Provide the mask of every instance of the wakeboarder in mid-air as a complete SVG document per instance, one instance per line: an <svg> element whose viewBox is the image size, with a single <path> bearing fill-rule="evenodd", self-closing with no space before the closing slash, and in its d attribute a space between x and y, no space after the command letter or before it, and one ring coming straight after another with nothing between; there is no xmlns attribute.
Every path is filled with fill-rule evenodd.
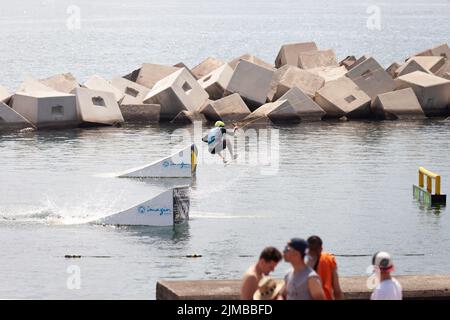
<svg viewBox="0 0 450 320"><path fill-rule="evenodd" d="M202 141L208 143L208 151L212 154L218 154L222 159L225 164L227 161L225 158L225 154L223 154L223 149L228 149L232 160L236 160L237 156L238 155L233 153L233 146L229 139L228 140L227 134L233 136L237 129L237 126L234 126L233 133L228 133L225 127L225 123L222 121L217 121L214 127L208 132L207 136L203 137Z"/></svg>

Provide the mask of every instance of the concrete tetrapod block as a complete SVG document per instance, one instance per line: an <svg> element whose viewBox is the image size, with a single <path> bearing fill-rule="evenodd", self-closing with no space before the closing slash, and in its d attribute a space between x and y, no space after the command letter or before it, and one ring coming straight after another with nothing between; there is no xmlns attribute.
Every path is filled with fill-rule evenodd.
<svg viewBox="0 0 450 320"><path fill-rule="evenodd" d="M109 92L113 94L117 102L119 102L124 98L124 94L119 89L114 86L107 80L97 75L93 75L83 84L84 86L85 87L92 90Z"/></svg>
<svg viewBox="0 0 450 320"><path fill-rule="evenodd" d="M182 111L184 110L194 112L205 103L209 96L207 92L201 87L197 81L187 70L183 68L156 83L152 90L148 94L143 103L152 104L161 104L161 110L160 119L163 121L170 121Z"/></svg>
<svg viewBox="0 0 450 320"><path fill-rule="evenodd" d="M30 127L34 127L31 123L18 113L7 105L4 102L0 101L0 130L6 128L10 128L21 129Z"/></svg>
<svg viewBox="0 0 450 320"><path fill-rule="evenodd" d="M148 123L159 122L160 118L160 114L161 106L157 104L131 104L125 105L123 104L119 106L125 122Z"/></svg>
<svg viewBox="0 0 450 320"><path fill-rule="evenodd" d="M339 66L341 67L321 67L317 68L309 69L307 71L318 76L319 76L325 80L325 82L335 80L341 77L345 76L348 70L343 66Z"/></svg>
<svg viewBox="0 0 450 320"><path fill-rule="evenodd" d="M433 73L437 72L441 67L445 64L446 60L444 57L436 56L417 56L419 57L414 57L410 59L414 60L421 65L427 70Z"/></svg>
<svg viewBox="0 0 450 320"><path fill-rule="evenodd" d="M192 73L194 74L197 79L199 79L209 74L220 67L225 64L225 62L221 60L217 59L213 57L209 57L203 61L192 69Z"/></svg>
<svg viewBox="0 0 450 320"><path fill-rule="evenodd" d="M234 71L227 63L222 66L201 78L198 81L201 87L209 94L209 98L213 100L217 100L222 98L227 87L230 81Z"/></svg>
<svg viewBox="0 0 450 320"><path fill-rule="evenodd" d="M152 89L156 83L163 79L180 70L180 68L169 66L154 64L143 64L136 79L137 83L146 87Z"/></svg>
<svg viewBox="0 0 450 320"><path fill-rule="evenodd" d="M180 62L172 66L174 67L181 68L185 68L193 77L197 79L197 77L196 76L188 66L182 62Z"/></svg>
<svg viewBox="0 0 450 320"><path fill-rule="evenodd" d="M271 85L272 77L274 72L271 70L253 63L243 60L241 60L236 67L226 89L225 96L234 93L239 93L252 111L266 102L267 96Z"/></svg>
<svg viewBox="0 0 450 320"><path fill-rule="evenodd" d="M255 56L249 54L245 54L241 56L235 59L234 59L228 63L233 70L234 70L240 61L247 61L265 68L269 69L273 71L275 69L274 66Z"/></svg>
<svg viewBox="0 0 450 320"><path fill-rule="evenodd" d="M276 58L275 63L275 68L279 68L285 65L289 65L296 66L298 65L298 61L299 53L307 51L317 51L318 49L317 45L313 42L306 42L304 43L300 43L288 44L282 45Z"/></svg>
<svg viewBox="0 0 450 320"><path fill-rule="evenodd" d="M123 76L123 78L124 78L133 82L136 82L140 71L142 69L140 68L137 69L128 74Z"/></svg>
<svg viewBox="0 0 450 320"><path fill-rule="evenodd" d="M241 121L237 124L242 127L252 124L253 125L267 125L273 123L269 116L270 113L273 112L272 119L277 119L276 113L280 113L281 118L286 118L289 113L292 123L296 123L300 122L300 118L295 112L293 108L287 100L278 100L278 101L266 103L251 113ZM285 122L287 121L280 120L280 122Z"/></svg>
<svg viewBox="0 0 450 320"><path fill-rule="evenodd" d="M348 67L348 70L351 70L352 69L361 63L365 61L371 57L367 55L364 55L359 58L352 64Z"/></svg>
<svg viewBox="0 0 450 320"><path fill-rule="evenodd" d="M12 108L39 129L44 128L75 127L79 123L77 115L76 99L75 95L58 92L37 92L33 93L19 92L12 97Z"/></svg>
<svg viewBox="0 0 450 320"><path fill-rule="evenodd" d="M348 71L351 67L357 60L355 56L347 56L347 57L343 59L343 60L339 62L339 66L344 66Z"/></svg>
<svg viewBox="0 0 450 320"><path fill-rule="evenodd" d="M429 71L417 62L414 60L408 60L410 61L406 62L402 65L396 70L394 78L396 78L403 75L417 71L421 71L426 73L430 73Z"/></svg>
<svg viewBox="0 0 450 320"><path fill-rule="evenodd" d="M359 64L347 72L346 76L355 82L358 87L366 93L369 97L374 98L379 94L392 91L395 89L395 82L391 77L384 69L374 58L370 57Z"/></svg>
<svg viewBox="0 0 450 320"><path fill-rule="evenodd" d="M79 83L77 81L74 76L70 73L66 73L64 74L60 74L52 76L48 78L39 80L41 83L57 91L67 93L72 93L74 89L80 87Z"/></svg>
<svg viewBox="0 0 450 320"><path fill-rule="evenodd" d="M395 78L397 73L397 71L402 65L402 64L398 62L393 62L386 70L386 72L392 77L390 78Z"/></svg>
<svg viewBox="0 0 450 320"><path fill-rule="evenodd" d="M331 76L336 71L336 75L341 71L326 68L310 69L306 71L295 66L285 65L280 68L275 70L272 79L267 97L267 101L275 101L292 87L297 86L301 88L305 91L312 97L314 96L315 92L323 86L325 79L316 74L322 72ZM278 92L278 87L281 81L281 85Z"/></svg>
<svg viewBox="0 0 450 320"><path fill-rule="evenodd" d="M276 92L274 96L274 100L278 99L293 87L297 87L299 88L311 97L313 97L318 90L324 86L325 80L321 77L308 71L301 69L297 67L287 65L281 68L287 68L284 73L282 73L280 78L278 81Z"/></svg>
<svg viewBox="0 0 450 320"><path fill-rule="evenodd" d="M4 102L7 103L10 99L12 96L8 89L0 85L0 102Z"/></svg>
<svg viewBox="0 0 450 320"><path fill-rule="evenodd" d="M199 107L194 111L192 112L196 113L200 113L203 114L203 109L204 109L210 104L213 102L214 102L214 100L208 99L204 102L204 104Z"/></svg>
<svg viewBox="0 0 450 320"><path fill-rule="evenodd" d="M414 92L411 88L407 88L378 95L372 104L371 108L373 113L375 114L377 118L392 120L415 119L424 119L425 115L419 102Z"/></svg>
<svg viewBox="0 0 450 320"><path fill-rule="evenodd" d="M237 121L241 120L250 114L251 112L239 94L235 93L216 101L212 101L203 108L202 107L201 113L205 115L206 119L209 121L216 121L220 120L225 122L232 121Z"/></svg>
<svg viewBox="0 0 450 320"><path fill-rule="evenodd" d="M361 118L369 116L370 112L370 104L371 100L369 96L363 91L350 79L346 77L342 77L342 78L326 83L324 87L317 92L315 97L315 101L326 113L326 117L330 117L339 118L346 115L349 118Z"/></svg>
<svg viewBox="0 0 450 320"><path fill-rule="evenodd" d="M444 64L435 74L437 76L446 78L445 75L450 73L450 60L446 60Z"/></svg>
<svg viewBox="0 0 450 320"><path fill-rule="evenodd" d="M274 122L275 123L289 122L290 123L296 123L300 122L300 117L293 106L289 102L288 100L277 100L279 101L264 104L259 108L254 111L249 115L243 119L241 123L246 125L250 124L261 124Z"/></svg>
<svg viewBox="0 0 450 320"><path fill-rule="evenodd" d="M113 125L124 122L124 119L117 103L115 97L112 93L103 91L98 91L85 88L76 88L75 92L77 99L77 110L79 117L83 125Z"/></svg>
<svg viewBox="0 0 450 320"><path fill-rule="evenodd" d="M284 94L279 100L286 100L290 103L297 113L302 121L314 121L321 120L327 113L315 102L306 94L300 89L296 87L294 87Z"/></svg>
<svg viewBox="0 0 450 320"><path fill-rule="evenodd" d="M29 76L27 76L21 84L18 89L17 92L30 94L31 95L41 95L46 92L50 94L57 95L55 94L61 93L60 92L56 90L45 85L38 80L35 79Z"/></svg>
<svg viewBox="0 0 450 320"><path fill-rule="evenodd" d="M416 56L439 56L447 58L445 59L450 59L450 49L447 44L442 44L440 45L426 50L415 55Z"/></svg>
<svg viewBox="0 0 450 320"><path fill-rule="evenodd" d="M269 103L267 104L271 106L271 110L266 113L267 116L272 122L277 123L285 122L288 123L297 123L301 120L299 115L295 107L293 107L291 103L287 100L281 100L281 99L275 102Z"/></svg>
<svg viewBox="0 0 450 320"><path fill-rule="evenodd" d="M442 57L432 56L416 56L418 57L413 57L409 59L401 66L397 69L396 74L397 77L416 71L428 72L433 73L437 72L444 64L446 60Z"/></svg>
<svg viewBox="0 0 450 320"><path fill-rule="evenodd" d="M195 122L207 123L207 120L203 114L196 112L192 112L183 110L175 118L170 121L172 124L185 125L192 124Z"/></svg>
<svg viewBox="0 0 450 320"><path fill-rule="evenodd" d="M285 65L280 68L275 70L273 75L272 78L268 93L267 94L267 99L265 99L269 102L271 102L275 101L275 97L279 83L283 75L291 68L297 68L294 66L289 65Z"/></svg>
<svg viewBox="0 0 450 320"><path fill-rule="evenodd" d="M323 67L338 67L338 65L334 51L330 49L326 50L322 50L302 52L298 56L298 67L303 69L307 69Z"/></svg>
<svg viewBox="0 0 450 320"><path fill-rule="evenodd" d="M272 122L268 117L268 113L281 104L281 102L285 102L285 100L275 103L267 103L263 105L255 110L241 121L238 123L239 127L243 127L251 124L254 125L265 125L272 124Z"/></svg>
<svg viewBox="0 0 450 320"><path fill-rule="evenodd" d="M122 105L136 105L143 104L143 101L147 95L151 91L147 87L143 86L131 81L121 77L115 77L110 83L121 92L125 96L120 103Z"/></svg>
<svg viewBox="0 0 450 320"><path fill-rule="evenodd" d="M424 112L428 116L444 116L448 115L448 108L450 93L450 81L440 77L419 71L416 71L397 78L395 81L397 90L407 88L409 87L413 89Z"/></svg>

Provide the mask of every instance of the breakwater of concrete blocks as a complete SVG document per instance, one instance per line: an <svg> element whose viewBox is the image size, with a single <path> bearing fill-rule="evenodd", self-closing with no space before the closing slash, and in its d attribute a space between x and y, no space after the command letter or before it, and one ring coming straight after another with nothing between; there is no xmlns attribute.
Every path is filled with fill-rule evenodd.
<svg viewBox="0 0 450 320"><path fill-rule="evenodd" d="M171 66L146 63L127 75L107 80L95 74L81 84L70 73L60 74L44 79L26 78L14 93L0 85L0 129L47 128L65 128L85 126L119 125L123 123L139 122L143 123L168 122L181 125L190 124L195 121L210 122L219 120L244 125L252 124L295 123L333 119L361 119L388 120L421 119L429 117L448 117L450 96L450 49L446 43L412 55L401 62L395 62L385 69L374 57L367 55L361 57L349 56L339 62L331 49L319 49L314 42L282 45L273 64L247 54L227 62L210 56L192 69L181 63Z"/></svg>

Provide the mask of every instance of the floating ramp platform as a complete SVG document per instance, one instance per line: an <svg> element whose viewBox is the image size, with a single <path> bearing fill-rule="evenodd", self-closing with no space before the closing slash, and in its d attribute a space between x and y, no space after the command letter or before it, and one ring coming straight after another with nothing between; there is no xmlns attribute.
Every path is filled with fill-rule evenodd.
<svg viewBox="0 0 450 320"><path fill-rule="evenodd" d="M196 146L193 143L192 145L168 157L144 166L128 170L118 175L119 178L187 178L194 177L196 172L198 151Z"/></svg>
<svg viewBox="0 0 450 320"><path fill-rule="evenodd" d="M166 191L151 199L124 211L116 213L92 222L96 224L128 226L172 226L185 223L189 220L190 201L189 196L190 188L187 186L181 186Z"/></svg>

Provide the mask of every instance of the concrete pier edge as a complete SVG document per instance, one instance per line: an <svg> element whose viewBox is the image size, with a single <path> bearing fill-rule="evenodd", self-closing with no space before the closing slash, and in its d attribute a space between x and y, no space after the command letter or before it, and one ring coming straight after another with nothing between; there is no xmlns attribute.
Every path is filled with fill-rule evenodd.
<svg viewBox="0 0 450 320"><path fill-rule="evenodd" d="M238 300L241 280L159 280L156 285L156 300ZM401 284L403 289L403 298L407 300L428 300L432 299L441 300L450 300L450 275L403 275L405 276L394 276ZM350 277L341 277L340 282L346 298L350 300L366 300L370 298L371 291L367 286L367 281L370 276L352 276Z"/></svg>

